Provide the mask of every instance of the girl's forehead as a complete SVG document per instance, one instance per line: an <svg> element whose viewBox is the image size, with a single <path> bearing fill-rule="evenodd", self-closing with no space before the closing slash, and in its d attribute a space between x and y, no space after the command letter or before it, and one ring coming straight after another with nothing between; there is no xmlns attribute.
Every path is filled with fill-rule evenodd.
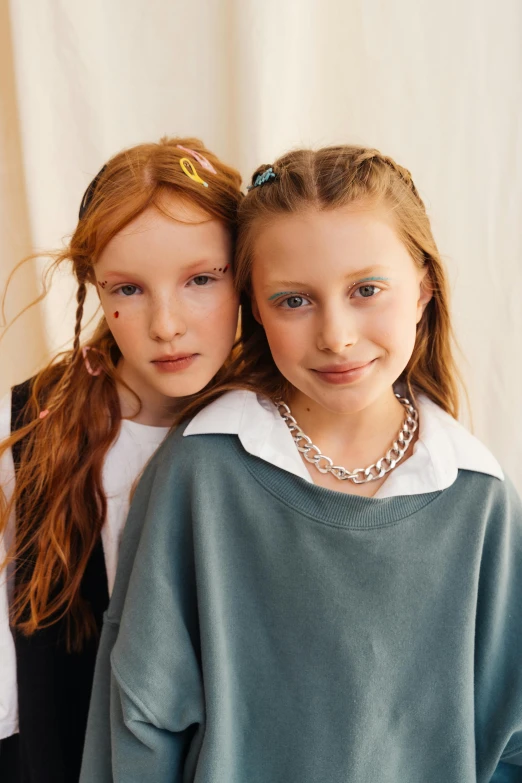
<svg viewBox="0 0 522 783"><path fill-rule="evenodd" d="M114 263L123 264L146 263L153 259L160 257L170 262L192 260L199 256L203 258L229 252L231 242L229 233L223 224L189 203L168 204L163 208L150 207L119 231L107 244L98 257L96 267L101 268Z"/></svg>
<svg viewBox="0 0 522 783"><path fill-rule="evenodd" d="M346 261L367 260L385 255L399 254L403 255L407 250L394 225L391 211L368 207L355 208L351 206L327 210L311 209L295 214L277 216L274 220L269 220L259 227L254 243L254 263L271 258L281 262L294 258L298 260L313 256L325 259L339 258Z"/></svg>
<svg viewBox="0 0 522 783"><path fill-rule="evenodd" d="M167 221L184 225L201 225L214 220L211 216L190 200L170 194L162 198L158 203L148 207L119 231L117 237L133 236L139 232L155 230L158 226Z"/></svg>

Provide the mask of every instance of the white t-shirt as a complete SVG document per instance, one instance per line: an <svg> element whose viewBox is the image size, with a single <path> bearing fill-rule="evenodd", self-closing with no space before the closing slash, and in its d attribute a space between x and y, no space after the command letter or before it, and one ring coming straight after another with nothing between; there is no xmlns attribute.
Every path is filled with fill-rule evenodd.
<svg viewBox="0 0 522 783"><path fill-rule="evenodd" d="M102 540L107 574L109 595L112 591L115 577L119 545L130 503L130 493L136 480L168 432L170 428L149 426L123 419L119 435L106 455L103 473L103 484L107 500L107 518L102 530ZM9 624L9 613L8 576L3 571L0 575L0 739L10 736L18 731L18 715L15 650ZM0 461L0 483L7 497L12 494L15 478L12 456L9 450ZM0 442L10 435L11 398L10 394L0 402ZM12 515L4 539L0 539L0 562L2 562L11 543L14 532L14 519Z"/></svg>

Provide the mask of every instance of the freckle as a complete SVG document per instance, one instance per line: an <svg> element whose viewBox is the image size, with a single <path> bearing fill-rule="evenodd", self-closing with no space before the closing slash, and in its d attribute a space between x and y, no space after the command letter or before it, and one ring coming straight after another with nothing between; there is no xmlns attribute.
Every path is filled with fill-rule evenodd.
<svg viewBox="0 0 522 783"><path fill-rule="evenodd" d="M113 313L114 317L114 318L118 318L119 316L119 312L117 311Z"/></svg>
<svg viewBox="0 0 522 783"><path fill-rule="evenodd" d="M310 408L306 408L307 412L310 412Z"/></svg>

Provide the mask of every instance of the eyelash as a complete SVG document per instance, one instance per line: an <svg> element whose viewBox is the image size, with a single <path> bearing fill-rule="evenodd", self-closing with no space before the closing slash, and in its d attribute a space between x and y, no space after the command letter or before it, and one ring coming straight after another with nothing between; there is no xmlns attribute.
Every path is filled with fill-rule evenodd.
<svg viewBox="0 0 522 783"><path fill-rule="evenodd" d="M302 307L293 308L287 307L282 306L290 300L297 298L307 300L311 298L304 294L296 293L281 300L278 305L282 309L294 309L292 310L302 309ZM363 288L372 288L376 291L382 291L382 289L375 285L367 283L363 283L351 290L357 291ZM375 298L376 294L375 293L369 297L354 297L356 298L367 299L371 299Z"/></svg>
<svg viewBox="0 0 522 783"><path fill-rule="evenodd" d="M111 293L120 296L124 298L131 298L136 295L136 291L143 292L139 286L132 284L123 284L112 291ZM196 280L204 278L208 281L205 285L197 286L203 288L211 281L218 280L210 275L205 274L201 274L195 276L188 281L188 286ZM122 293L124 288L132 288L136 290L131 294L126 295Z"/></svg>
<svg viewBox="0 0 522 783"><path fill-rule="evenodd" d="M363 288L372 288L376 290L377 291L382 291L382 289L375 285L370 283L364 283L360 285L359 285L354 289L355 291L359 290ZM375 298L375 294L369 297L356 297L359 298L370 299Z"/></svg>
<svg viewBox="0 0 522 783"><path fill-rule="evenodd" d="M139 291L141 290L138 286L131 284L124 284L113 290L111 293L120 296L124 298L131 298L136 293L127 295L123 294L123 289L126 288L133 288Z"/></svg>

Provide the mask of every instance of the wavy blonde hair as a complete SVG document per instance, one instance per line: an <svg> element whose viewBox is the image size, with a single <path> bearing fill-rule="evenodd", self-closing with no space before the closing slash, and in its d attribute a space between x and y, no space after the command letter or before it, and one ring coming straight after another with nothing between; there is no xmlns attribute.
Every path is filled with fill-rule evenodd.
<svg viewBox="0 0 522 783"><path fill-rule="evenodd" d="M0 513L0 533L5 529L12 510L16 507L17 525L16 542L6 562L16 557L17 575L11 622L28 635L67 616L69 648L79 649L94 631L94 618L79 592L84 572L105 520L107 507L101 476L106 453L120 430L121 414L115 374L120 353L105 319L101 319L88 345L90 366L102 372L95 377L87 372L80 342L84 304L88 285L95 285L94 268L101 251L119 231L152 205L165 212L165 197L171 195L185 199L203 210L210 218L222 221L235 240L237 211L241 198L241 176L193 138L163 138L159 143L136 146L112 157L90 186L90 200L65 250L54 255L54 267L70 262L78 284L73 349L57 356L32 381L31 398L24 411L23 422L0 446L0 456L20 442L21 452L14 493L9 503L0 491L3 501ZM203 172L209 188L191 180L180 167L180 159L188 155L178 144L204 155L217 173Z"/></svg>

